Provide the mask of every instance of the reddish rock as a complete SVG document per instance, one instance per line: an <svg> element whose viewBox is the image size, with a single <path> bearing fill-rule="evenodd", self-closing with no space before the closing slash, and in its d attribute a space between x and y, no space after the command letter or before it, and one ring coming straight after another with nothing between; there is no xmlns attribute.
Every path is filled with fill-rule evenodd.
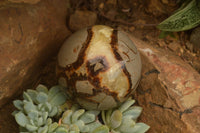
<svg viewBox="0 0 200 133"><path fill-rule="evenodd" d="M69 28L74 31L76 31L83 28L94 25L96 21L97 17L96 13L90 11L84 10L85 11L77 10L76 9L75 13L70 16L69 23Z"/></svg>
<svg viewBox="0 0 200 133"><path fill-rule="evenodd" d="M139 87L134 95L140 106L142 106L144 109L141 120L145 122L151 126L149 133L161 133L159 132L167 133L171 132L182 133L199 133L200 129L200 82L200 76L198 72L193 69L190 65L180 59L180 57L174 55L172 52L161 49L155 48L131 36L132 40L134 41L138 48L141 53L143 64L143 70L141 82Z"/></svg>
<svg viewBox="0 0 200 133"><path fill-rule="evenodd" d="M29 4L19 4L5 5L4 8L1 8L0 17L0 81L0 106L5 103L14 95L18 94L25 88L31 87L37 81L40 74L40 70L43 65L47 63L52 56L56 54L60 46L64 40L70 33L66 26L67 7L68 1L64 0L59 1L55 0L45 0L33 5Z"/></svg>

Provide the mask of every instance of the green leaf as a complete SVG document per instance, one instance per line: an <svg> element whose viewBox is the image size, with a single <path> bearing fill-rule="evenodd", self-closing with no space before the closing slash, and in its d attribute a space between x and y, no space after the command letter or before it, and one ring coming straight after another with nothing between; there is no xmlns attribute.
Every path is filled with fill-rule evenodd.
<svg viewBox="0 0 200 133"><path fill-rule="evenodd" d="M41 84L39 84L36 88L36 89L38 92L42 92L46 94L48 94L48 88L45 86Z"/></svg>
<svg viewBox="0 0 200 133"><path fill-rule="evenodd" d="M102 125L99 121L96 121L91 123L86 125L89 127L89 133L92 133L94 130Z"/></svg>
<svg viewBox="0 0 200 133"><path fill-rule="evenodd" d="M79 120L74 123L73 124L77 125L80 131L82 130L80 129L84 129L85 124L84 123L82 120ZM89 127L88 130L89 132Z"/></svg>
<svg viewBox="0 0 200 133"><path fill-rule="evenodd" d="M42 112L43 123L45 123L48 117L48 112Z"/></svg>
<svg viewBox="0 0 200 133"><path fill-rule="evenodd" d="M132 105L135 103L135 100L130 99L130 100L125 101L119 108L119 109L122 113L126 110Z"/></svg>
<svg viewBox="0 0 200 133"><path fill-rule="evenodd" d="M20 100L16 100L14 101L13 102L14 106L19 110L23 110L23 102Z"/></svg>
<svg viewBox="0 0 200 133"><path fill-rule="evenodd" d="M144 133L149 130L150 127L147 125L143 123L136 123L134 127L133 128L129 128L129 132L126 133Z"/></svg>
<svg viewBox="0 0 200 133"><path fill-rule="evenodd" d="M24 104L24 111L28 114L30 111L35 110L36 110L36 106L31 102L27 102L25 103Z"/></svg>
<svg viewBox="0 0 200 133"><path fill-rule="evenodd" d="M28 117L33 120L36 120L37 119L39 115L38 111L34 110L30 110L28 114Z"/></svg>
<svg viewBox="0 0 200 133"><path fill-rule="evenodd" d="M43 118L41 117L39 117L37 123L38 126L42 126L44 123Z"/></svg>
<svg viewBox="0 0 200 133"><path fill-rule="evenodd" d="M91 123L91 122L95 121L96 117L95 119L96 116L95 115L88 112L84 113L80 118L80 120L84 121L85 124Z"/></svg>
<svg viewBox="0 0 200 133"><path fill-rule="evenodd" d="M106 112L106 117L105 115L106 121L106 125L110 127L110 118L113 110L111 109L107 111Z"/></svg>
<svg viewBox="0 0 200 133"><path fill-rule="evenodd" d="M71 124L70 127L70 131L76 131L73 133L79 133L80 131L79 127L77 125L73 124Z"/></svg>
<svg viewBox="0 0 200 133"><path fill-rule="evenodd" d="M68 133L69 129L65 127L60 126L60 127L57 128L55 132L56 133Z"/></svg>
<svg viewBox="0 0 200 133"><path fill-rule="evenodd" d="M135 106L131 107L127 110L124 112L123 111L123 116L125 116L130 115L133 120L136 120L140 115L142 111L142 108L138 106Z"/></svg>
<svg viewBox="0 0 200 133"><path fill-rule="evenodd" d="M48 96L49 100L48 98L49 102L58 92L60 92L62 87L58 85L56 86L51 87L48 93Z"/></svg>
<svg viewBox="0 0 200 133"><path fill-rule="evenodd" d="M26 100L30 102L33 102L31 98L28 93L24 92L23 95L24 100Z"/></svg>
<svg viewBox="0 0 200 133"><path fill-rule="evenodd" d="M52 106L57 106L61 105L65 103L67 98L65 94L61 92L57 93L49 102Z"/></svg>
<svg viewBox="0 0 200 133"><path fill-rule="evenodd" d="M49 114L50 118L51 117L55 116L58 112L58 108L55 106L54 106Z"/></svg>
<svg viewBox="0 0 200 133"><path fill-rule="evenodd" d="M73 110L68 110L64 112L62 118L62 123L67 124L71 124L71 117L73 112L71 111Z"/></svg>
<svg viewBox="0 0 200 133"><path fill-rule="evenodd" d="M134 128L135 124L136 124L134 120L133 120L129 117L123 117L122 124L121 123L120 127L116 128L118 129L118 131L122 132L133 133L135 132L132 132L132 128Z"/></svg>
<svg viewBox="0 0 200 133"><path fill-rule="evenodd" d="M50 132L52 132L59 126L58 123L55 122L53 123L49 126L49 128L48 132L52 133Z"/></svg>
<svg viewBox="0 0 200 133"><path fill-rule="evenodd" d="M50 103L46 102L42 105L45 105L43 106L45 109L45 111L50 112L52 109L52 107Z"/></svg>
<svg viewBox="0 0 200 133"><path fill-rule="evenodd" d="M32 132L37 130L38 128L38 127L28 124L27 123L25 127L29 130L28 131Z"/></svg>
<svg viewBox="0 0 200 133"><path fill-rule="evenodd" d="M109 133L109 128L107 126L103 125L95 129L92 133Z"/></svg>
<svg viewBox="0 0 200 133"><path fill-rule="evenodd" d="M85 111L84 109L80 109L76 111L72 114L72 123L75 123L78 119Z"/></svg>
<svg viewBox="0 0 200 133"><path fill-rule="evenodd" d="M104 124L107 125L108 124L106 120L106 111L104 110L102 110L101 115L102 119Z"/></svg>
<svg viewBox="0 0 200 133"><path fill-rule="evenodd" d="M15 115L15 119L18 124L23 127L25 127L26 124L29 124L29 120L28 119L26 116L25 114L24 116L24 112L23 114L21 111L16 114Z"/></svg>
<svg viewBox="0 0 200 133"><path fill-rule="evenodd" d="M188 6L181 7L181 10L180 10L159 24L157 27L158 28L161 30L166 31L170 31L175 32L187 30L191 29L199 25L200 23L200 2L195 0L192 0L191 2L186 5Z"/></svg>
<svg viewBox="0 0 200 133"><path fill-rule="evenodd" d="M111 121L110 125L112 129L114 129L120 126L120 125L122 121L122 114L120 110L115 110L112 114L110 120Z"/></svg>
<svg viewBox="0 0 200 133"><path fill-rule="evenodd" d="M38 133L47 133L48 131L48 126L43 126L45 127L41 127L38 129Z"/></svg>
<svg viewBox="0 0 200 133"><path fill-rule="evenodd" d="M48 101L48 95L47 94L43 92L39 92L36 98L36 100L40 103L44 103Z"/></svg>
<svg viewBox="0 0 200 133"><path fill-rule="evenodd" d="M51 118L47 118L46 123L46 125L48 125L52 124L52 119Z"/></svg>
<svg viewBox="0 0 200 133"><path fill-rule="evenodd" d="M38 94L39 93L35 90L28 89L27 92L28 94L31 98L34 103L38 103L36 101L36 98Z"/></svg>

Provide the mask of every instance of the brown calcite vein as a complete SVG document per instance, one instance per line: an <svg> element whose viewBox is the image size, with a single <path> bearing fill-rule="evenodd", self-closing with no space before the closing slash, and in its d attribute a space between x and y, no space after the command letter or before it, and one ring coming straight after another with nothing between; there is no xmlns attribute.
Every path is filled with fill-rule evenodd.
<svg viewBox="0 0 200 133"><path fill-rule="evenodd" d="M143 65L143 69L141 82L139 87L134 95L138 102L140 106L143 106L144 110L141 119L151 126L150 133L160 132L193 133L199 133L200 129L200 76L198 72L193 69L190 65L181 60L181 58L175 55L169 51L153 47L138 39L132 36L130 36L135 43L139 50L142 58Z"/></svg>

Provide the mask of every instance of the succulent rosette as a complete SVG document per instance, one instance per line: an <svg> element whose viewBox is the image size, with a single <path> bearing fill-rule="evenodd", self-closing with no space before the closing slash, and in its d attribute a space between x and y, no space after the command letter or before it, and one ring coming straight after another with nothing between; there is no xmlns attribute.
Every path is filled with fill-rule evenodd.
<svg viewBox="0 0 200 133"><path fill-rule="evenodd" d="M14 105L18 110L14 111L13 114L15 118L17 123L20 127L20 133L142 133L146 132L149 128L149 126L143 123L136 123L136 121L140 114L141 114L142 108L138 106L132 106L136 100L129 99L117 108L115 108L108 110L101 111L97 110L88 110L82 109L76 104L72 105L69 98L63 91L63 87L58 85L52 87L48 90L46 86L42 85L38 85L35 91L30 89L23 93L23 100L14 100Z"/></svg>
<svg viewBox="0 0 200 133"><path fill-rule="evenodd" d="M150 127L149 126L145 124L140 122L141 123L136 123L137 119L140 115L142 111L142 108L138 106L132 106L135 102L136 101L130 98L128 100L123 103L120 107L113 109L108 110L106 111L102 111L102 117L103 121L109 128L111 132L112 133L143 133L147 131Z"/></svg>
<svg viewBox="0 0 200 133"><path fill-rule="evenodd" d="M30 89L23 93L23 99L25 100L16 100L13 102L15 107L19 110L13 112L13 114L16 120L20 127L20 131L23 132L33 132L44 133L48 131L50 132L54 130L54 128L58 126L57 124L53 122L52 118L60 115L63 110L62 109L61 105L63 105L66 101L67 97L64 92L63 94L62 87L60 86L54 86L48 90L46 86L42 85L38 85L35 91Z"/></svg>

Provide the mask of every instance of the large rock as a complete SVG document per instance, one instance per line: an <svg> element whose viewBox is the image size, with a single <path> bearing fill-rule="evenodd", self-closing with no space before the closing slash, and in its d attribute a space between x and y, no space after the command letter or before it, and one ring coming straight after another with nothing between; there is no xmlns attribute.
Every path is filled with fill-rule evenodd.
<svg viewBox="0 0 200 133"><path fill-rule="evenodd" d="M190 65L183 61L179 57L168 51L156 48L153 47L131 36L132 40L134 41L138 48L142 56L143 68L142 78L139 87L134 95L140 106L144 107L144 110L141 116L141 120L151 126L149 133L159 133L161 132L166 133L170 133L174 132L179 133L199 133L200 129L200 76L198 72L193 69Z"/></svg>
<svg viewBox="0 0 200 133"><path fill-rule="evenodd" d="M71 15L69 19L69 28L74 31L76 31L86 27L91 26L95 24L97 19L97 14L93 12L86 10L77 10L74 12L75 13Z"/></svg>
<svg viewBox="0 0 200 133"><path fill-rule="evenodd" d="M70 33L66 26L66 21L68 2L67 0L43 0L35 4L21 4L13 3L5 4L1 7L0 12L0 72L0 107L5 103L14 95L20 94L22 91L22 89L30 87L37 81L40 74L41 67L54 55L56 54L60 46L64 40Z"/></svg>

